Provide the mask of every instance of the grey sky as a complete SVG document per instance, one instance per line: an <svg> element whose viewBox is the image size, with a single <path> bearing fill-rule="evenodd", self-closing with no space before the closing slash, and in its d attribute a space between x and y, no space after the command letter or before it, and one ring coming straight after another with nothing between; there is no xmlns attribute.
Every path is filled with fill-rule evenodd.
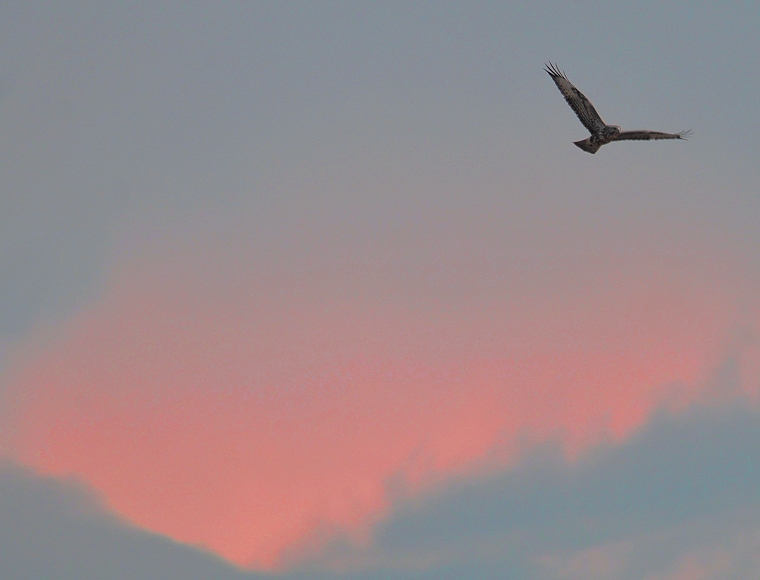
<svg viewBox="0 0 760 580"><path fill-rule="evenodd" d="M31 296L3 316L13 330L48 303L68 304L62 295L82 293L108 261L107 247L140 228L164 228L198 211L245 212L256 224L276 222L276 231L299 219L385 224L418 218L442 204L467 211L489 211L528 190L544 194L532 203L544 206L555 187L569 192L570 203L625 211L716 216L741 226L757 205L747 186L755 177L754 156L758 86L748 74L758 48L754 25L758 8L751 3L613 7L603 3L448 4L406 3L244 3L225 6L141 3L7 3L3 5L2 107L3 269L27 263L30 281L20 280L12 291ZM625 126L696 130L688 146L618 147L601 161L579 158L565 145L585 132L539 69L545 60L556 59L575 83L591 97L605 118ZM452 192L432 199L420 195L403 177L436 173ZM319 177L329 190L309 197L282 191L283 177L296 182ZM473 199L468 185L508 178L511 186L496 199ZM397 174L396 187L365 188L389 172ZM371 156L374 172L356 174L356 163ZM542 168L549 162L557 170L547 175ZM663 187L672 194L665 199L655 191Z"/></svg>

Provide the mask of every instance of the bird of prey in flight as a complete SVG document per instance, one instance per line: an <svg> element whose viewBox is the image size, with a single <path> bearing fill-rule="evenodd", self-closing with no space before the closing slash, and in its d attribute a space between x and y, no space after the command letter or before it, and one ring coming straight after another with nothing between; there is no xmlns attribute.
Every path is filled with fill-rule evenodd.
<svg viewBox="0 0 760 580"><path fill-rule="evenodd" d="M685 131L677 133L668 133L646 130L622 131L620 127L615 125L607 125L602 119L586 96L577 89L558 68L555 64L549 63L545 68L546 72L550 75L567 102L591 134L589 138L574 143L579 148L594 155L601 146L614 141L634 140L686 139L692 131Z"/></svg>

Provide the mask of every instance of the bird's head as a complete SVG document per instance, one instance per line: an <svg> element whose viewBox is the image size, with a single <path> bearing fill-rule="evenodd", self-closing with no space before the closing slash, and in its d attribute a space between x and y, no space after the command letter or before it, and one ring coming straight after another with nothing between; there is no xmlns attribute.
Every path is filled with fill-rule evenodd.
<svg viewBox="0 0 760 580"><path fill-rule="evenodd" d="M614 125L606 125L604 129L604 133L605 137L615 137L620 134L622 130L620 126Z"/></svg>

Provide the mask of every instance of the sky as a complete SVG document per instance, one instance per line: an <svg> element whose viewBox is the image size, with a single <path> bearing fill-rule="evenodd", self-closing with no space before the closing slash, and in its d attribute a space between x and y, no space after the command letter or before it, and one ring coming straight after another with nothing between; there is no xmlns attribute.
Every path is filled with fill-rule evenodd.
<svg viewBox="0 0 760 580"><path fill-rule="evenodd" d="M8 2L0 4L0 572L3 578L433 579L454 578L702 580L760 576L760 145L760 81L751 75L760 47L760 8L755 3L459 2ZM591 157L571 144L588 135L542 68L551 60L591 99L605 121L631 129L693 130L689 141L612 143Z"/></svg>

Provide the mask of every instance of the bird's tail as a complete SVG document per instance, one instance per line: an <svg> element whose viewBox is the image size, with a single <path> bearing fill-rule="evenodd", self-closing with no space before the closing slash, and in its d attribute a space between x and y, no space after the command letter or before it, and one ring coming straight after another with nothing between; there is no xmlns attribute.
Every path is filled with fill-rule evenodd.
<svg viewBox="0 0 760 580"><path fill-rule="evenodd" d="M584 151L589 152L587 153L595 154L601 146L600 144L594 143L591 142L591 137L581 141L574 142L575 145Z"/></svg>

